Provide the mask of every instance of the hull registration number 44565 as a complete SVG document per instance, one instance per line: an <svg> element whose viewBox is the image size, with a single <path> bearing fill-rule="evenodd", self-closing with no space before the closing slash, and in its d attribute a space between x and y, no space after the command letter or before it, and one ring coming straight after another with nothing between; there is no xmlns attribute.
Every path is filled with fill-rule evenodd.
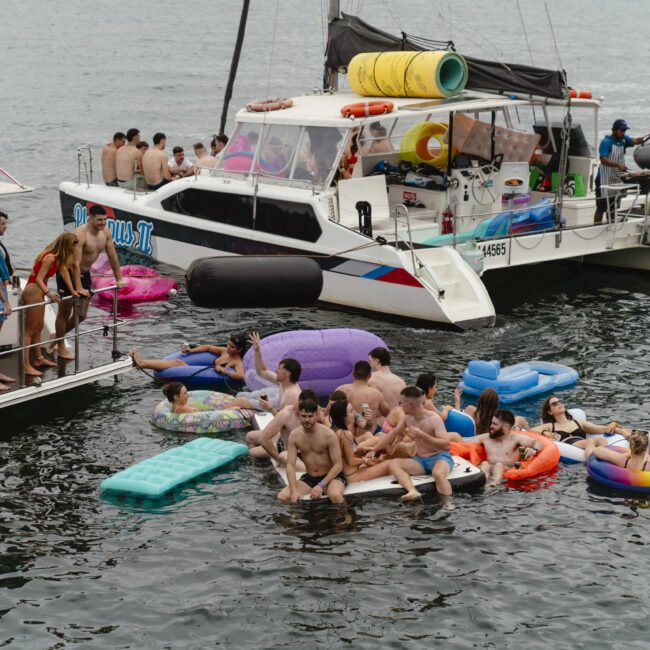
<svg viewBox="0 0 650 650"><path fill-rule="evenodd" d="M479 247L482 251L486 257L495 257L505 255L507 251L506 246L506 242L493 242L480 245Z"/></svg>

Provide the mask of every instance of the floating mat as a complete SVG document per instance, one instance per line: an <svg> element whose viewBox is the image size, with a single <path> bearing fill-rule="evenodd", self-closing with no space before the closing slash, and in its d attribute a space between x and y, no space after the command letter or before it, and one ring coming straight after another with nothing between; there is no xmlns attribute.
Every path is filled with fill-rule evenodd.
<svg viewBox="0 0 650 650"><path fill-rule="evenodd" d="M153 498L159 497L176 487L206 473L211 472L241 456L248 455L248 447L243 444L208 438L198 438L182 446L171 449L136 464L104 480L99 487L103 490Z"/></svg>

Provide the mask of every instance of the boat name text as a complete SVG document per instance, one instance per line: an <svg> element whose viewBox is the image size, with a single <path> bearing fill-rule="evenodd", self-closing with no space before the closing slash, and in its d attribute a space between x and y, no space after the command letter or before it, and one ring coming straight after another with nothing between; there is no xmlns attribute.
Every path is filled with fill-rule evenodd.
<svg viewBox="0 0 650 650"><path fill-rule="evenodd" d="M153 249L151 242L153 230L153 223L143 220L138 220L134 232L133 222L115 218L109 218L107 222L107 226L117 246L133 248L147 255L151 255ZM73 214L75 221L75 228L87 223L87 208L80 203L76 203L73 210Z"/></svg>

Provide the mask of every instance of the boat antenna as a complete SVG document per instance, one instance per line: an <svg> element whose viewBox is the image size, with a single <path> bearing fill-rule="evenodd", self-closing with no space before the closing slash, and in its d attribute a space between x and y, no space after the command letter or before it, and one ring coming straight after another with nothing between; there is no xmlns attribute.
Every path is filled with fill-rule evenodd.
<svg viewBox="0 0 650 650"><path fill-rule="evenodd" d="M232 95L233 88L236 75L245 32L250 0L243 0L242 10L233 57L231 63L230 71L225 93L220 125L219 131L219 135L224 135L225 126L227 118L229 105Z"/></svg>

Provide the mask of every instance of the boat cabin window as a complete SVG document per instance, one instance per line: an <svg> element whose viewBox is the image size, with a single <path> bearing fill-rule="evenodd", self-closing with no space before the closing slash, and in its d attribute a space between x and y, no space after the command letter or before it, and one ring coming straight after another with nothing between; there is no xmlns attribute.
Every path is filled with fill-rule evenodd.
<svg viewBox="0 0 650 650"><path fill-rule="evenodd" d="M256 156L261 133L261 124L253 123L239 123L224 150L222 156L218 159L215 168L230 172L246 174L251 172Z"/></svg>
<svg viewBox="0 0 650 650"><path fill-rule="evenodd" d="M188 188L161 201L163 209L167 211L220 223L306 241L315 242L320 238L322 231L311 205L302 203L258 197L254 220L253 215L253 197L244 195L212 191L194 188Z"/></svg>
<svg viewBox="0 0 650 650"><path fill-rule="evenodd" d="M290 178L297 180L306 180L311 182L316 186L322 187L328 185L337 169L337 162L342 152L346 131L335 127L304 127L299 143L297 159Z"/></svg>
<svg viewBox="0 0 650 650"><path fill-rule="evenodd" d="M301 130L299 126L291 125L272 124L266 126L263 134L259 162L259 171L261 175L279 178L289 178L291 171Z"/></svg>

